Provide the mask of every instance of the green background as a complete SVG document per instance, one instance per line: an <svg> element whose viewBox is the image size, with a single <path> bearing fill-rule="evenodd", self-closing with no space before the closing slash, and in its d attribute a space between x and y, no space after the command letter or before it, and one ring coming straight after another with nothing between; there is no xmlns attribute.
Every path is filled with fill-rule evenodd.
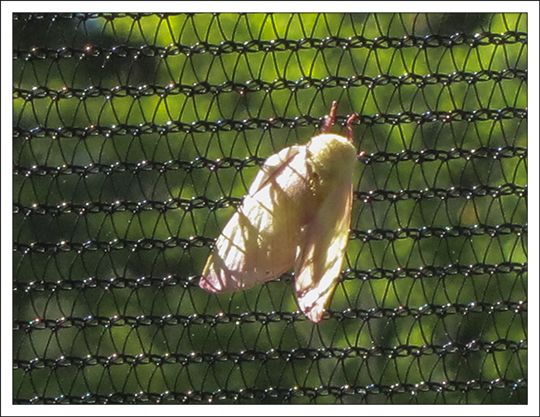
<svg viewBox="0 0 540 417"><path fill-rule="evenodd" d="M526 403L526 323L527 47L527 16L523 14L303 14L81 15L14 15L14 155L14 402L21 403L64 402L369 403ZM315 134L333 99L339 101L338 122L342 125L349 113L361 114L354 127L355 147L366 154L354 173L355 196L351 234L343 276L323 321L313 325L297 309L290 272L278 280L238 293L213 295L197 288L198 277L215 239L254 178L260 161L286 146L305 143Z"/></svg>

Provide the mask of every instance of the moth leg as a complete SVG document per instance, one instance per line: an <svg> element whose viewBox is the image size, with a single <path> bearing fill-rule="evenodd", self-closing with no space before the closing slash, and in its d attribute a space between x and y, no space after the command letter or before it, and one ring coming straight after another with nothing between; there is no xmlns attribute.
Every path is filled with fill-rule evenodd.
<svg viewBox="0 0 540 417"><path fill-rule="evenodd" d="M329 132L335 121L337 113L337 109L338 103L337 101L333 101L329 115L327 116L321 129L321 134L325 134Z"/></svg>
<svg viewBox="0 0 540 417"><path fill-rule="evenodd" d="M338 102L333 100L331 108L329 115L327 116L321 129L321 134L325 134L330 132L331 128L334 124L336 119ZM350 115L346 122L347 133L347 137L350 142L354 143L352 127L354 121L358 117L358 113L353 113L355 114Z"/></svg>
<svg viewBox="0 0 540 417"><path fill-rule="evenodd" d="M350 115L346 123L347 133L347 137L350 143L351 142L354 146L354 140L352 127L354 120L358 117L358 113L353 113L355 114ZM357 155L357 159L362 160L367 156L365 152L363 151Z"/></svg>
<svg viewBox="0 0 540 417"><path fill-rule="evenodd" d="M358 116L358 114L356 113L354 113L348 117L346 124L347 132L347 137L350 142L354 144L354 140L353 135L352 125L354 121Z"/></svg>

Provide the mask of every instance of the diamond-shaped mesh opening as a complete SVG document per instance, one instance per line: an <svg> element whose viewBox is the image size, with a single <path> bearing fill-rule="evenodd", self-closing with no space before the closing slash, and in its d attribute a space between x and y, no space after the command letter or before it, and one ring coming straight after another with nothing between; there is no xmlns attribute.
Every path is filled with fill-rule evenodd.
<svg viewBox="0 0 540 417"><path fill-rule="evenodd" d="M14 148L14 402L24 403L527 403L527 15L521 14L334 14L14 14L13 144ZM354 174L354 207L347 254L339 284L323 321L314 325L298 310L292 284L294 273L245 291L215 295L198 288L198 280L213 243L242 198L264 159L286 146L307 142L318 130L334 99L339 102L336 132L352 112L360 114L353 127L356 148L364 153Z"/></svg>

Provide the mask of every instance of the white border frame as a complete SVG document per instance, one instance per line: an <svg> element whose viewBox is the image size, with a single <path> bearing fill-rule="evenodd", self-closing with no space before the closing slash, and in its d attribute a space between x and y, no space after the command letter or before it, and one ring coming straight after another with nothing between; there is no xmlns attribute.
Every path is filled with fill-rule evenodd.
<svg viewBox="0 0 540 417"><path fill-rule="evenodd" d="M540 210L539 203L539 91L539 3L535 1L489 2L468 1L464 2L398 2L322 1L300 2L295 1L279 2L240 2L236 1L220 2L207 1L203 2L186 1L178 2L125 2L111 1L105 2L3 1L1 5L2 103L1 180L1 220L2 230L1 253L2 324L1 365L1 415L83 416L97 414L97 408L73 405L57 406L35 405L12 405L12 257L12 94L12 13L19 11L46 12L62 11L77 12L99 11L104 12L205 12L209 10L227 12L306 12L306 5L310 12L415 12L436 13L461 11L480 12L492 11L512 13L527 12L529 37L528 62L529 119L528 124L529 185L528 190L529 235L528 250L530 254L528 289L529 293L528 384L529 388L528 405L394 405L337 405L333 406L315 405L311 406L275 405L254 406L250 405L231 406L221 405L152 405L144 406L128 405L106 406L111 408L99 412L121 416L152 415L202 415L241 416L291 414L302 416L329 415L389 415L412 416L453 415L498 416L513 415L539 416L539 330L538 312L539 298L538 214Z"/></svg>

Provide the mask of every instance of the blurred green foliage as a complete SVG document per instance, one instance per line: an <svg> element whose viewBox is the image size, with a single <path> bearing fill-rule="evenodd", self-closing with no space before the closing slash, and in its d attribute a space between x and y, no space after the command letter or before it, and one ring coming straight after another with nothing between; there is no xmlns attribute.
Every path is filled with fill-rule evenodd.
<svg viewBox="0 0 540 417"><path fill-rule="evenodd" d="M503 308L526 302L526 273L520 270L426 275L426 268L482 264L527 263L525 234L517 232L350 240L344 276L330 305L331 315L319 325L278 315L297 311L290 276L240 293L211 295L193 285L209 253L210 246L116 247L118 241L216 238L235 208L213 208L91 211L62 210L64 204L165 202L174 199L243 197L258 167L171 169L144 168L147 162L172 163L268 156L286 146L305 142L319 130L316 122L281 128L161 132L130 134L91 134L93 128L188 123L325 116L333 100L338 100L340 117L355 112L363 115L492 110L527 107L527 85L520 77L467 81L364 85L344 88L337 86L249 90L250 83L362 76L369 77L466 73L528 68L525 42L430 47L344 48L335 47L277 48L253 52L211 48L224 42L303 40L360 37L370 40L391 37L527 32L526 14L308 14L237 14L16 16L14 22L14 87L20 94L14 98L14 201L19 209L14 216L14 303L14 394L16 402L71 401L96 396L98 401L174 401L186 394L185 401L329 403L526 403L526 315L521 309ZM526 225L526 193L488 194L449 198L355 199L351 230L362 231L514 225ZM527 185L526 156L418 160L360 163L354 177L357 192L466 188ZM410 151L527 147L526 118L492 118L484 120L417 123L358 124L354 126L357 149L369 155ZM35 174L42 167L87 167L129 163L130 169L67 174ZM179 94L178 86L218 86L231 82L246 88L199 94ZM33 128L86 128L89 134L32 136ZM394 270L397 279L377 278L373 270ZM21 248L43 242L59 246L44 251ZM148 46L179 50L173 54L150 52ZM264 397L240 397L249 389L260 389ZM70 243L102 242L77 251ZM357 318L347 318L348 309L364 311ZM314 349L318 357L301 356L302 349ZM35 49L58 52L41 59ZM402 275L399 270L417 269L418 276ZM31 93L45 87L49 93L37 97ZM299 395L305 387L319 394ZM368 387L389 386L391 393ZM495 346L474 349L476 342ZM497 388L497 381L516 381ZM342 354L364 348L364 354ZM457 380L458 389L444 388ZM172 358L185 354L184 362ZM172 94L161 94L168 85ZM327 387L339 387L339 395Z"/></svg>

